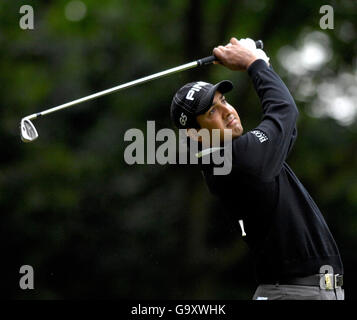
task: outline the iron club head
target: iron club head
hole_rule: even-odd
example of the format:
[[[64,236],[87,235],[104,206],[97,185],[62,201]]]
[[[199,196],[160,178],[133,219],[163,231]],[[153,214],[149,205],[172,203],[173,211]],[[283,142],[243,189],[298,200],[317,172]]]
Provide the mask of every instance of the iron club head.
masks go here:
[[[28,119],[27,118],[23,118],[21,121],[20,128],[21,134],[21,138],[23,142],[31,142],[38,138],[38,134],[36,129],[32,122]]]

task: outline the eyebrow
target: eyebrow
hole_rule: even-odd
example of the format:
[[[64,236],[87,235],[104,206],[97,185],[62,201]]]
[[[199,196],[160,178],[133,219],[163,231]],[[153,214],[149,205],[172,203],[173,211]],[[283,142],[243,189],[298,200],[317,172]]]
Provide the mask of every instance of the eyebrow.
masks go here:
[[[221,99],[225,97],[223,96],[225,95],[221,94],[218,99],[221,100],[223,100]],[[213,101],[211,107],[210,108],[214,106],[214,105],[218,103]]]

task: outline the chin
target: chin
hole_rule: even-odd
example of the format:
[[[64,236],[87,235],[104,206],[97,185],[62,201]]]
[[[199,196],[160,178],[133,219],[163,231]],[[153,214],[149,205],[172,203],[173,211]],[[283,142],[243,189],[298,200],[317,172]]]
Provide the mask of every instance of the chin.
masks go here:
[[[233,130],[233,134],[232,137],[235,138],[239,137],[243,134],[244,130],[242,126],[240,125],[239,125]]]
[[[241,125],[238,125],[234,127],[235,128],[230,129],[232,134],[232,139],[234,139],[240,137],[243,133],[243,129]],[[224,134],[222,133],[220,141],[223,142],[224,140]]]

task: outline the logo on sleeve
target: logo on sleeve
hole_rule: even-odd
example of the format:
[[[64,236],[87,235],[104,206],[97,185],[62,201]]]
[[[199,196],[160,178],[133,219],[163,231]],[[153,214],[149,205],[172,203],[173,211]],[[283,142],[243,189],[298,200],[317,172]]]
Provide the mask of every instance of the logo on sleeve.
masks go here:
[[[259,139],[260,143],[262,143],[268,140],[268,138],[264,133],[259,130],[252,130],[254,131],[249,131]]]

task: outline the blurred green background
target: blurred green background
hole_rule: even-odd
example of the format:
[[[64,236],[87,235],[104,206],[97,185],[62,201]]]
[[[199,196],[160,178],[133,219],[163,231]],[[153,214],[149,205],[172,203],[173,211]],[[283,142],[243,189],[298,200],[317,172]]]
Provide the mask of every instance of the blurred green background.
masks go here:
[[[220,66],[208,66],[190,70],[85,103],[33,122],[41,135],[35,143],[27,144],[20,141],[19,124],[22,117],[111,87],[209,55],[214,46],[227,43],[231,37],[262,39],[273,66],[288,86],[300,110],[298,125],[299,136],[288,162],[317,202],[339,246],[344,264],[346,299],[356,299],[357,241],[357,58],[357,2],[353,0],[332,1],[234,0],[178,0],[29,1],[3,0],[0,4],[0,175],[1,294],[8,299],[89,299],[93,298],[196,299],[251,299],[256,287],[251,254],[240,236],[239,226],[226,221],[216,199],[210,196],[197,167],[185,165],[126,165],[123,155],[128,142],[124,142],[124,133],[131,128],[146,130],[147,120],[156,120],[156,130],[171,126],[169,108],[173,94],[188,81],[201,80],[213,82],[229,78],[237,89],[226,97],[237,108],[246,131],[257,125],[261,117],[260,104],[246,73],[228,71]],[[19,289],[19,268],[25,264],[33,266],[35,273],[35,290]],[[26,3],[34,8],[34,30],[23,30],[19,27],[20,7]],[[334,7],[334,30],[320,28],[320,7],[326,3]]]

